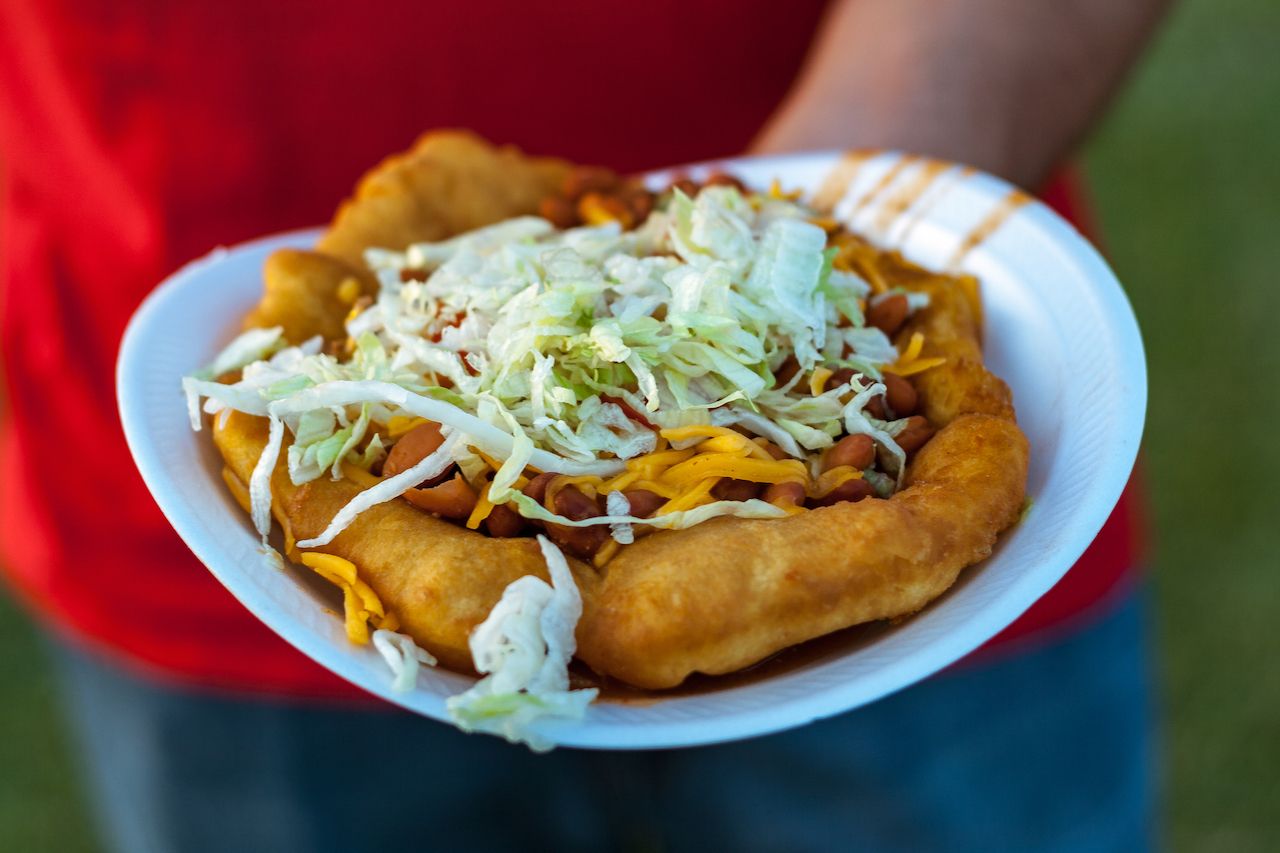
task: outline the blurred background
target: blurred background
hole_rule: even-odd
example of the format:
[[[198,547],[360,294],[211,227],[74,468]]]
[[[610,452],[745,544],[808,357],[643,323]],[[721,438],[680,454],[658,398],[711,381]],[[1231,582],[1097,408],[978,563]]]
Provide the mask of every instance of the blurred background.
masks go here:
[[[1181,3],[1085,156],[1109,257],[1134,303],[1148,346],[1151,392],[1145,444],[1145,469],[1154,529],[1150,586],[1156,609],[1163,691],[1165,822],[1168,844],[1173,850],[1271,851],[1280,846],[1280,676],[1268,652],[1276,648],[1275,626],[1280,607],[1276,521],[1280,516],[1280,444],[1271,437],[1280,416],[1277,376],[1280,372],[1280,175],[1280,4],[1270,0],[1193,0]],[[74,750],[59,722],[53,686],[44,665],[40,640],[27,619],[0,590],[0,849],[37,851],[89,851],[97,849],[73,770]]]

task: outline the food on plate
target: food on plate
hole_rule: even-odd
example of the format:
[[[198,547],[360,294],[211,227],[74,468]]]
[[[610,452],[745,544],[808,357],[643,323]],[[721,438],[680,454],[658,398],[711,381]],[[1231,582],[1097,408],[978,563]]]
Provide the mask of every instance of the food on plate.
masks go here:
[[[349,638],[374,644],[404,686],[422,662],[486,674],[473,690],[449,703],[458,724],[544,745],[539,718],[580,716],[595,691],[569,689],[567,666],[574,656],[598,675],[656,691],[677,686],[694,673],[734,673],[795,644],[856,624],[911,615],[947,589],[962,569],[984,558],[1022,508],[1029,454],[1006,385],[983,367],[976,280],[927,271],[874,246],[780,187],[751,189],[729,174],[679,177],[660,186],[492,146],[467,133],[429,133],[409,153],[389,159],[364,178],[313,251],[280,251],[266,264],[264,295],[240,335],[205,371],[184,381],[195,429],[210,415],[227,485],[265,539],[273,517],[283,531],[283,553],[341,588]]]

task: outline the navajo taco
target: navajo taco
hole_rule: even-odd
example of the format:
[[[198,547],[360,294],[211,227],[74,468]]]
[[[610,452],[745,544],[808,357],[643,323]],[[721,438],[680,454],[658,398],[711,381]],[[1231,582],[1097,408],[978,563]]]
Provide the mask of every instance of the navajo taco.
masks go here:
[[[910,616],[946,590],[963,569],[983,559],[1023,507],[1029,451],[1005,384],[982,365],[978,284],[973,278],[927,271],[875,246],[781,187],[747,187],[726,174],[654,187],[604,171],[494,147],[469,134],[440,131],[367,174],[313,251],[281,250],[266,264],[264,294],[241,335],[202,372],[184,379],[194,429],[210,428],[225,462],[224,479],[265,541],[274,520],[283,532],[283,556],[341,588],[348,637],[377,647],[406,688],[418,666],[437,664],[485,676],[448,706],[458,724],[545,746],[534,722],[543,716],[579,717],[597,693],[571,687],[567,666],[575,658],[597,675],[656,692],[679,685],[692,675],[733,673],[802,642],[861,623]]]

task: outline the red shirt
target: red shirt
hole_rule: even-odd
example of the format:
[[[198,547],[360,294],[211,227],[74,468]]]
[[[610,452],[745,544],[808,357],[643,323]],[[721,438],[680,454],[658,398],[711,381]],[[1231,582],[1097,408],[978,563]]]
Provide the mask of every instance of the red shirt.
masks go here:
[[[818,23],[822,2],[774,2],[518,3],[328,2],[264,3],[259,0],[6,0],[0,7],[0,332],[0,356],[9,402],[0,420],[0,559],[13,582],[50,621],[133,665],[204,685],[320,696],[355,692],[281,641],[238,604],[186,550],[151,501],[129,457],[115,413],[113,365],[126,320],[150,289],[176,267],[214,246],[326,221],[362,172],[430,127],[459,126],[539,152],[631,170],[740,153],[785,93]],[[1133,528],[1125,500],[1083,560],[1006,634],[1019,634],[1063,621],[1106,594],[1134,561]],[[1073,200],[1060,185],[1046,199],[1070,217]]]

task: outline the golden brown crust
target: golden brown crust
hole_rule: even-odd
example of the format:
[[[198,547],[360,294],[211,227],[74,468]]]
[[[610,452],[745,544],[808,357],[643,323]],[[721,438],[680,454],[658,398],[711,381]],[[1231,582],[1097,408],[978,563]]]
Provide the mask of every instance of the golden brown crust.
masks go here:
[[[449,130],[425,133],[408,152],[390,156],[362,178],[353,197],[342,204],[328,230],[318,243],[316,249],[363,268],[363,251],[369,247],[403,250],[413,242],[438,240],[513,216],[536,213],[540,199],[556,191],[572,166],[565,160],[524,156],[516,147],[495,147],[469,131]]]
[[[916,331],[923,334],[925,343],[922,355],[926,357],[942,356],[947,359],[944,365],[913,376],[925,417],[934,425],[944,425],[963,413],[983,413],[1010,420],[1016,419],[1008,386],[984,367],[979,339],[979,324],[969,299],[955,279],[937,275],[914,280],[902,286],[930,295],[930,305],[915,314],[898,334],[896,342],[901,351]]]
[[[264,266],[264,293],[261,301],[245,319],[245,328],[281,326],[288,341],[297,344],[319,333],[328,340],[345,336],[343,320],[351,306],[351,301],[342,298],[338,293],[347,280],[356,280],[359,295],[372,296],[376,291],[376,282],[367,271],[353,267],[341,260],[315,251],[281,249],[269,256]]]
[[[675,687],[693,672],[720,674],[738,670],[791,645],[859,623],[914,613],[950,586],[962,568],[988,556],[999,532],[1012,523],[1020,509],[1027,461],[1027,442],[1013,422],[983,415],[961,415],[921,450],[910,469],[910,486],[890,499],[843,503],[776,521],[721,518],[687,530],[657,533],[625,549],[609,566],[578,627],[579,656],[596,670],[643,688]]]
[[[879,261],[893,283],[929,293],[932,301],[900,332],[900,346],[917,330],[926,336],[925,355],[945,355],[948,362],[914,378],[926,416],[941,430],[912,460],[905,489],[890,499],[840,504],[779,520],[718,519],[683,531],[657,532],[624,549],[602,573],[570,557],[585,605],[578,629],[578,656],[597,671],[638,686],[657,689],[676,686],[693,673],[724,674],[757,662],[790,645],[859,623],[914,613],[948,588],[962,569],[988,556],[999,533],[1015,522],[1023,502],[1028,461],[1028,443],[1016,424],[1008,387],[982,366],[978,320],[972,299],[956,279],[927,272],[886,253]],[[487,614],[510,582],[525,574],[547,575],[532,538],[494,539],[424,514],[401,500],[366,511],[325,550],[351,560],[412,637],[452,668],[469,669],[468,634]],[[366,244],[401,248],[414,240],[436,239],[528,211],[563,176],[561,161],[533,161],[507,149],[498,151],[466,135],[451,134],[439,142],[430,134],[410,153],[387,161],[362,182],[355,200],[345,205],[320,247],[354,263]],[[294,488],[280,462],[272,481],[276,515],[300,539],[318,534],[358,487],[325,478]],[[214,434],[230,469],[246,482],[266,440],[263,420],[234,414]],[[311,319],[290,331],[320,333],[326,321]],[[465,169],[440,160],[448,150],[464,152]],[[489,151],[476,160],[464,149],[478,144]],[[282,307],[258,311],[279,318]]]
[[[493,539],[424,513],[398,499],[375,507],[367,511],[322,551],[354,561],[362,577],[401,621],[404,630],[450,668],[468,672],[472,664],[466,640],[471,629],[483,620],[509,583],[524,575],[548,576],[536,542],[533,538]],[[299,487],[291,484],[282,454],[272,478],[273,513],[282,525],[287,524],[297,540],[319,535],[336,512],[361,490],[354,483],[323,478]],[[267,440],[266,419],[233,412],[224,421],[215,419],[214,440],[227,464],[242,482],[247,482]],[[594,570],[575,561],[575,576],[585,594],[596,585]]]

